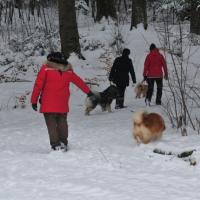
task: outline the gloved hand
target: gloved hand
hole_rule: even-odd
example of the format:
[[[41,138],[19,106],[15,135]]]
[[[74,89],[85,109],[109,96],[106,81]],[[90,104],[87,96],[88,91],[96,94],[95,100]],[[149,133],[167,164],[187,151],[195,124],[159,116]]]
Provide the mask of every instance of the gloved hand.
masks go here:
[[[168,74],[165,74],[164,79],[167,80],[168,80]]]
[[[135,87],[136,83],[136,81],[134,81],[132,85],[132,87]]]
[[[146,81],[147,80],[147,76],[144,76],[143,81]]]
[[[87,92],[87,96],[90,97],[95,95],[93,94],[91,90],[88,94]]]
[[[37,104],[32,104],[32,109],[36,111],[37,111]]]

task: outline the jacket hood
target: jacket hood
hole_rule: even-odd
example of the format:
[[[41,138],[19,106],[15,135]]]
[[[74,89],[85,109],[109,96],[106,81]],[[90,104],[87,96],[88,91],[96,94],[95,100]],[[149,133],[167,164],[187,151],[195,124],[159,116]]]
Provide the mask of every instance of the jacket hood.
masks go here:
[[[45,64],[50,68],[56,69],[65,72],[63,71],[67,71],[72,70],[72,65],[69,63],[66,65],[58,63],[52,62],[47,60]]]
[[[159,52],[159,49],[157,48],[154,49],[149,52],[153,52],[151,53],[155,52]]]
[[[150,54],[155,55],[160,54],[159,50],[156,48],[152,50],[151,49]]]

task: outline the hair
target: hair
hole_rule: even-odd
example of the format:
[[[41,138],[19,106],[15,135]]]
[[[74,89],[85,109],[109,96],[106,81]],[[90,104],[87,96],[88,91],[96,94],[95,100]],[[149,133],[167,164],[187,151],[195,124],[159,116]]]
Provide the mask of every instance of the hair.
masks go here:
[[[154,50],[155,48],[156,50],[156,46],[153,42],[150,46],[150,51]]]
[[[122,56],[129,56],[130,54],[130,49],[126,48],[124,50],[123,48]]]

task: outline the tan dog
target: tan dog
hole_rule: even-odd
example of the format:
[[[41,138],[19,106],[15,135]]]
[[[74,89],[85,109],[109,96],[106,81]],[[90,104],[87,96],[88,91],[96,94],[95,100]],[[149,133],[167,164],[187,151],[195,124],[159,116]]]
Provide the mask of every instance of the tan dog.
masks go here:
[[[163,119],[159,114],[155,113],[148,113],[144,111],[139,111],[134,114],[133,121],[133,126],[134,124],[133,131],[133,137],[136,139],[137,143],[142,143],[146,144],[153,140],[155,140],[161,137],[163,132],[165,129],[165,124]]]
[[[146,97],[147,92],[148,88],[148,85],[143,83],[138,83],[135,87],[136,98],[142,98]]]

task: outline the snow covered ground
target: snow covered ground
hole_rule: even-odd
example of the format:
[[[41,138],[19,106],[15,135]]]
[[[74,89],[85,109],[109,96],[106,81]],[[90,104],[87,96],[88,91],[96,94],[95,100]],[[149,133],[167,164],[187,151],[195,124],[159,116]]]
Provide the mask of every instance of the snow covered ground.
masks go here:
[[[81,93],[75,86],[71,86],[71,91],[70,112],[68,116],[69,132],[69,151],[65,153],[61,152],[54,152],[50,151],[48,136],[44,120],[42,115],[33,111],[29,103],[25,109],[11,109],[10,105],[13,97],[26,91],[31,91],[34,82],[29,82],[25,83],[0,83],[0,100],[2,108],[0,114],[0,200],[104,200],[156,200],[160,199],[169,200],[200,200],[199,190],[200,186],[200,169],[199,165],[200,157],[199,135],[188,128],[189,132],[188,137],[182,137],[180,133],[170,127],[170,125],[161,107],[154,106],[146,108],[144,103],[144,99],[135,99],[134,89],[131,84],[127,89],[125,104],[129,107],[121,110],[115,110],[111,113],[104,113],[98,108],[91,112],[91,116],[84,116],[84,104],[85,94]],[[137,145],[132,136],[132,118],[133,112],[139,109],[145,109],[159,113],[165,118],[166,126],[166,130],[163,136],[159,141],[151,143],[147,145]],[[101,49],[93,52],[85,51],[86,61],[79,61],[76,57],[72,56],[70,60],[74,67],[74,70],[81,76],[85,78],[99,76],[102,80],[99,87],[94,88],[100,91],[107,87],[109,84],[106,77],[106,72],[98,58],[103,51]],[[135,30],[130,33],[127,45],[132,51],[131,57],[132,57],[138,81],[141,81],[143,64],[148,47],[141,33],[151,42],[158,42],[156,35],[151,28],[146,32],[141,29]],[[187,150],[197,149],[192,156],[197,161],[197,165],[193,166],[183,160],[175,156],[163,155],[152,153],[155,148],[178,153]],[[93,33],[93,37],[97,39],[102,37],[102,33],[98,34]],[[34,80],[35,76],[28,74],[28,79]],[[86,34],[86,30],[82,29],[82,34]],[[41,63],[44,58],[40,58]]]

